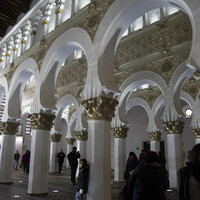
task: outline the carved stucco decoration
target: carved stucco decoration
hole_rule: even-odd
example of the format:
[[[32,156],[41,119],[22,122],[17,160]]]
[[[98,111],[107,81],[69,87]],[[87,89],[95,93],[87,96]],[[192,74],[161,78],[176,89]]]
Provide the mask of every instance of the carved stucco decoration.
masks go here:
[[[53,120],[55,119],[55,115],[44,113],[33,113],[30,118],[31,120],[31,128],[34,130],[45,130],[50,131],[53,126]]]
[[[76,131],[75,133],[74,131],[75,138],[76,136],[77,141],[87,141],[88,139],[88,132],[86,131]]]
[[[161,139],[161,133],[159,132],[150,132],[152,133],[148,133],[148,135],[150,139],[150,141],[158,141],[158,143]]]
[[[161,95],[161,93],[162,93],[158,87],[154,87],[146,89],[136,91],[131,94],[129,98],[131,98],[138,97],[143,99],[149,104],[150,108],[152,108],[155,101],[156,101],[157,97]]]
[[[166,134],[182,134],[184,128],[184,124],[186,124],[182,121],[178,120],[174,121],[163,122],[163,126],[165,130]]]
[[[0,126],[0,128],[1,134],[8,135],[15,135],[17,132],[17,128],[18,130],[19,123],[13,122],[2,122]]]
[[[113,137],[116,138],[121,138],[125,139],[127,137],[127,133],[129,129],[130,128],[124,127],[116,127],[112,128],[113,133]]]
[[[59,143],[61,139],[62,135],[60,134],[54,134],[50,135],[50,141],[53,142]]]
[[[85,19],[81,21],[74,25],[75,27],[79,27],[87,31],[93,41],[95,36],[95,35],[100,23],[106,12],[114,1],[115,0],[109,0],[109,1],[99,7],[98,8],[95,1],[92,1],[89,6],[89,12]]]
[[[40,40],[40,45],[37,51],[32,56],[33,59],[35,59],[38,65],[39,69],[40,70],[45,56],[51,44],[47,42],[46,38],[42,38],[44,39]]]
[[[156,52],[159,52],[164,55],[168,54],[169,50],[173,47],[182,43],[189,41],[191,41],[192,37],[192,31],[189,19],[187,19],[177,24],[176,22],[174,25],[158,26],[162,28],[160,28],[156,31],[152,32],[148,34],[144,35],[138,39],[137,37],[126,37],[126,39],[121,41],[118,47],[116,52],[114,66],[115,64],[116,69],[120,66],[124,64],[145,56],[149,55]],[[162,53],[165,52],[164,54]],[[147,32],[148,33],[148,29]]]
[[[158,74],[169,84],[171,78],[174,72],[179,65],[188,58],[189,54],[189,51],[185,51],[187,52],[182,52],[178,54],[164,58],[154,62],[141,66],[133,67],[132,69],[124,71],[121,71],[120,73],[116,71],[115,75],[115,79],[119,87],[123,82],[123,81],[133,74],[137,72],[144,71],[152,71]]]
[[[190,94],[193,99],[195,100],[199,91],[200,87],[200,80],[198,79],[194,79],[196,78],[192,77],[187,80],[186,81],[182,89],[183,90],[189,94]]]
[[[73,145],[76,140],[75,138],[66,138],[66,141],[68,145]]]
[[[196,138],[194,139],[200,139],[200,129],[198,128],[196,129],[192,129],[194,137]]]
[[[115,107],[118,103],[118,101],[111,98],[110,98],[103,96],[99,96],[99,97],[88,99],[81,102],[81,104],[85,107],[87,114],[88,120],[104,120],[111,121],[114,116]]]

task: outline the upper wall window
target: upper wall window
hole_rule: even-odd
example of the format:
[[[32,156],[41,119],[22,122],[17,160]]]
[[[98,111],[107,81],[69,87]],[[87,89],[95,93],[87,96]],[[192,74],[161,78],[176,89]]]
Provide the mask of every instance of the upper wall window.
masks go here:
[[[136,31],[142,28],[143,28],[144,24],[143,26],[143,16],[140,17],[134,21],[131,25],[131,31]]]
[[[161,16],[160,18],[160,9],[155,9],[151,11],[150,11],[146,13],[145,13],[147,25],[148,25],[160,20]]]
[[[164,14],[164,16],[168,16],[175,13],[179,11],[179,9],[178,8],[170,7],[166,7],[168,8],[163,8]]]

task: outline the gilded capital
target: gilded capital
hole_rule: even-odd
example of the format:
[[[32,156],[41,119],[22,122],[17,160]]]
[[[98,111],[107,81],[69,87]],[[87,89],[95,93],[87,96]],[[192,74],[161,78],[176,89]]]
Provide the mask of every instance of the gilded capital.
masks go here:
[[[124,127],[114,127],[116,128],[112,128],[114,138],[126,138],[127,137],[127,133],[129,129],[130,128]]]
[[[5,135],[15,135],[17,132],[17,128],[18,130],[19,123],[13,122],[2,122],[0,126],[1,133]]]
[[[200,139],[200,128],[196,128],[198,129],[192,129],[194,137],[196,138],[194,139]]]
[[[51,135],[50,136],[50,140],[51,142],[55,142],[59,143],[61,139],[62,135],[60,134],[53,134]]]
[[[86,131],[78,131],[74,132],[74,134],[75,135],[77,140],[80,141],[87,141],[88,137],[88,132]]]
[[[31,125],[32,129],[37,130],[45,130],[50,131],[54,123],[53,122],[53,121],[55,117],[55,115],[44,113],[33,113],[30,118],[31,120]]]
[[[159,132],[150,132],[152,133],[148,133],[150,140],[151,141],[160,141],[161,139],[161,133]]]
[[[73,145],[76,139],[74,138],[66,138],[67,144],[69,145]]]
[[[118,103],[118,101],[111,98],[110,98],[103,96],[98,96],[100,97],[93,98],[86,100],[82,101],[81,103],[85,108],[88,116],[88,120],[104,120],[111,121],[114,116],[115,107]]]
[[[163,122],[163,125],[165,129],[165,132],[168,134],[182,134],[184,128],[184,124],[186,124],[182,121],[178,120],[174,121]]]

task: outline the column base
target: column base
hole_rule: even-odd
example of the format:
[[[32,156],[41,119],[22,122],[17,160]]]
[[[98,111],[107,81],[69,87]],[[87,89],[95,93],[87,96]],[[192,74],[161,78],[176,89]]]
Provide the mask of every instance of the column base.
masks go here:
[[[9,185],[14,183],[12,182],[0,182],[0,184],[6,184]]]
[[[28,192],[25,194],[32,196],[37,196],[44,197],[48,195],[50,193],[46,192],[48,193],[28,193]]]

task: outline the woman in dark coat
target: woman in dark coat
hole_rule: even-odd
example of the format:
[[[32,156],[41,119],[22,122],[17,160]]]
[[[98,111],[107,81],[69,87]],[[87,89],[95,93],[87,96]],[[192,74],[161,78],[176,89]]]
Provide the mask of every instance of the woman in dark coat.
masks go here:
[[[151,200],[149,199],[156,200],[166,200],[165,193],[164,191],[168,189],[169,188],[169,184],[168,173],[161,163],[156,152],[151,151],[146,153],[144,157],[143,164],[137,166],[129,180],[129,187],[132,189],[133,193],[133,200]]]
[[[84,193],[85,194],[87,194],[88,190],[89,174],[89,165],[87,164],[87,160],[85,159],[80,159],[79,163],[80,167],[78,178],[78,183],[76,189],[76,194],[75,199],[78,200],[83,200]]]
[[[178,180],[177,187],[177,200],[199,200],[200,198],[200,144],[196,144],[192,149],[190,157],[190,162],[187,163],[186,166],[178,170],[177,176]]]
[[[128,159],[127,160],[125,172],[124,177],[124,181],[125,179],[128,185],[129,176],[130,178],[130,173],[133,172],[133,171],[139,163],[139,161],[137,157],[134,152],[130,152],[129,155]]]

